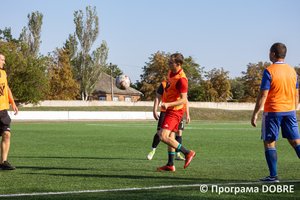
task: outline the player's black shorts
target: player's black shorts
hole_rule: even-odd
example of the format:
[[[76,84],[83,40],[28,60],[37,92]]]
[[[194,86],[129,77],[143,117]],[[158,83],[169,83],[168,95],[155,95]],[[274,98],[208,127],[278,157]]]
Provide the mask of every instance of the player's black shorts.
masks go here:
[[[3,132],[6,131],[10,132],[10,127],[11,119],[9,115],[8,114],[7,110],[1,110],[0,113],[0,134],[1,136]]]
[[[159,120],[158,123],[157,130],[160,130],[162,122],[165,116],[165,112],[160,112]],[[180,123],[178,126],[178,130],[184,130],[184,126],[183,119],[182,117]]]

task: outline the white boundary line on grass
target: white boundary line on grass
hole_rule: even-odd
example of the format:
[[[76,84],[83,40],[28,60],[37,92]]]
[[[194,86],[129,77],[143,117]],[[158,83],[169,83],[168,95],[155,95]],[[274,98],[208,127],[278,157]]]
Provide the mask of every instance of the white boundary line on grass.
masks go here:
[[[38,196],[38,195],[42,196],[51,195],[70,194],[89,193],[107,192],[120,191],[129,191],[142,190],[161,189],[171,188],[184,187],[199,187],[203,185],[203,184],[193,184],[191,185],[179,185],[159,186],[153,187],[133,188],[125,188],[115,189],[95,190],[73,191],[59,192],[55,192],[35,193],[28,193],[14,194],[0,195],[0,197],[9,197],[28,196]],[[255,182],[246,182],[242,183],[220,183],[212,184],[213,183],[205,184],[204,185],[210,186],[213,185],[246,185],[257,184],[261,184],[263,183]],[[292,180],[290,181],[282,181],[278,184],[283,183],[293,183],[300,182],[300,180]]]

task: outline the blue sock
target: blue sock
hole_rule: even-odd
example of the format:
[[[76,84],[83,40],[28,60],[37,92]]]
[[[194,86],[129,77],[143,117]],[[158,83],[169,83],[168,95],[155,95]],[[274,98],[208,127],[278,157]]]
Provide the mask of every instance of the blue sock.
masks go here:
[[[272,177],[277,175],[277,155],[276,148],[274,147],[269,147],[265,149],[265,155],[269,169],[270,173],[270,177],[271,175]]]
[[[300,144],[299,144],[293,148],[295,149],[295,150],[299,159],[300,159]]]

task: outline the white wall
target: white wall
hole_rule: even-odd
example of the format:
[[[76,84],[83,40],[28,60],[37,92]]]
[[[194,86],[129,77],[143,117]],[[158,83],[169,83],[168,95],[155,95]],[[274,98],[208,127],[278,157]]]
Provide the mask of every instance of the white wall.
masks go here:
[[[71,107],[92,106],[143,106],[152,107],[154,103],[153,101],[140,101],[136,102],[114,101],[88,101],[72,100],[68,101],[52,100],[48,100],[46,101],[42,101],[36,106],[53,107]],[[247,103],[225,102],[190,102],[190,107],[201,108],[225,109],[230,110],[253,110],[255,105],[255,103]],[[35,105],[29,104],[27,105],[21,105],[24,107],[32,107]]]
[[[113,111],[108,112],[106,111],[52,111],[19,111],[18,115],[14,115],[13,111],[7,111],[10,116],[12,120],[117,120],[121,119],[128,120],[154,120],[152,112],[143,112]]]

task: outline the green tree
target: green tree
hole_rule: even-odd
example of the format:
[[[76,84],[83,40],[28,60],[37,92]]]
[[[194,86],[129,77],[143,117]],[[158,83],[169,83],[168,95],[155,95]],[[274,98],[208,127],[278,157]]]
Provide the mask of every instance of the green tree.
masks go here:
[[[112,65],[112,74],[113,78],[117,78],[116,77],[123,74],[123,71],[116,65]],[[110,65],[106,65],[104,68],[104,72],[109,75],[111,75],[111,72]]]
[[[3,30],[0,29],[0,40],[2,40],[6,42],[10,42],[17,43],[17,45],[20,41],[12,37],[11,30],[11,28],[4,27],[6,28]],[[2,35],[4,36],[1,36]]]
[[[70,66],[68,51],[67,49],[59,49],[57,48],[56,50],[51,53],[53,54],[49,54],[49,60],[50,62],[48,70],[50,79],[49,82],[49,91],[50,89],[47,99],[50,100],[75,100],[80,94],[79,95],[79,90],[80,86],[73,77],[72,69]]]
[[[205,75],[206,78],[208,79],[206,85],[207,91],[211,97],[211,99],[214,99],[215,98],[215,101],[221,101],[225,102],[229,98],[233,95],[232,94],[230,91],[231,88],[230,87],[229,78],[228,73],[229,75],[229,71],[224,71],[224,69],[223,68],[219,69],[214,68]],[[217,93],[217,98],[215,97],[211,96],[214,95]]]
[[[189,84],[188,89],[188,97],[189,101],[206,101],[206,95],[205,97],[206,93],[205,94],[206,90],[204,83],[206,82],[202,81],[201,85],[194,84],[192,85]]]
[[[157,90],[161,82],[167,79],[169,68],[168,62],[169,62],[170,53],[167,53],[158,51],[157,53],[150,55],[153,57],[149,57],[149,62],[146,62],[146,64],[143,68],[143,72],[140,76],[141,78],[141,82],[136,84],[141,86],[140,91],[144,93],[143,101],[144,100],[150,101],[154,100],[155,96],[156,96]]]
[[[43,14],[38,11],[34,12],[33,12],[27,16],[28,18],[28,24],[26,28],[26,26],[22,29],[22,33],[20,35],[20,40],[25,44],[29,47],[22,50],[28,49],[28,51],[32,56],[37,57],[39,57],[38,56],[40,45],[42,41],[40,40],[41,36],[41,29],[43,22]]]
[[[41,56],[37,58],[31,55],[27,55],[28,51],[24,45],[22,49],[21,47],[13,42],[4,42],[0,41],[0,51],[4,53],[5,55],[6,64],[4,66],[5,71],[7,72],[8,78],[8,82],[11,90],[17,103],[37,103],[45,98],[45,95],[48,91],[48,77],[46,72],[47,66],[47,60],[45,57]],[[21,51],[25,49],[25,53]]]
[[[219,95],[215,88],[213,88],[213,84],[209,81],[211,80],[207,80],[203,82],[204,90],[205,91],[204,94],[204,101],[207,102],[219,102],[220,100]]]
[[[230,91],[232,94],[233,95],[232,98],[234,101],[239,101],[243,96],[245,92],[244,89],[245,85],[244,87],[244,82],[242,77],[236,77],[238,78],[230,79],[229,78],[229,82],[231,87]]]
[[[92,9],[89,5],[86,9],[86,17],[84,17],[84,12],[81,10],[74,12],[74,21],[76,28],[74,36],[70,35],[65,46],[68,46],[70,53],[71,58],[70,59],[74,74],[74,77],[79,80],[80,84],[80,88],[81,96],[82,100],[87,100],[88,96],[92,93],[97,83],[101,78],[101,74],[104,70],[106,66],[106,62],[108,55],[108,49],[106,41],[102,41],[102,44],[90,53],[91,49],[97,38],[99,34],[99,20],[97,15],[96,6]],[[76,46],[78,43],[79,47]],[[74,55],[74,58],[71,57]]]
[[[205,91],[204,90],[204,86],[202,85],[203,81],[203,77],[202,76],[204,72],[203,71],[204,67],[200,67],[200,65],[196,63],[192,57],[190,56],[186,58],[185,57],[182,67],[188,79],[188,99],[191,101],[199,101],[203,100]]]
[[[150,55],[153,57],[149,57],[149,62],[146,62],[146,64],[143,68],[143,72],[140,76],[142,81],[135,83],[137,89],[144,93],[143,99],[146,100],[152,101],[155,97],[159,86],[162,81],[166,80],[169,72],[169,66],[168,64],[171,53],[167,53],[158,51],[157,53]],[[200,86],[203,80],[202,78],[203,68],[200,68],[200,65],[196,63],[190,55],[189,57],[185,58],[182,67],[187,77],[188,81],[188,99],[192,101],[198,101],[204,98],[204,87]]]
[[[74,78],[78,79],[79,81],[79,76],[78,72],[75,67],[76,65],[76,54],[78,50],[78,44],[79,44],[77,40],[76,41],[76,36],[74,32],[74,35],[71,34],[70,33],[68,38],[64,44],[64,46],[63,48],[68,50],[68,53],[70,64],[72,68]]]
[[[260,90],[260,86],[263,74],[264,69],[270,66],[272,64],[269,62],[258,62],[257,64],[255,63],[249,63],[247,66],[247,71],[242,71],[243,77],[242,76],[245,86],[245,93],[243,97],[242,97],[240,101],[245,102],[256,102],[256,100]]]

